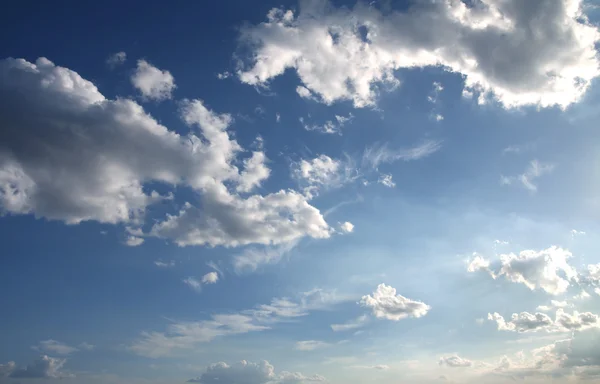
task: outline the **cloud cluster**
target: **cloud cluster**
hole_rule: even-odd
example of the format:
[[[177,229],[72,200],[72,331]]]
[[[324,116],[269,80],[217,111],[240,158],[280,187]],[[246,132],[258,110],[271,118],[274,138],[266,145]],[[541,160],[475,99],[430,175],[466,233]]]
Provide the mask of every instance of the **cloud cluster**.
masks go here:
[[[473,364],[473,362],[467,359],[462,358],[457,355],[451,355],[453,356],[449,356],[441,357],[439,361],[439,365],[445,365],[449,367],[455,368],[460,367],[471,367]]]
[[[467,268],[469,272],[475,272],[481,270],[488,272],[492,278],[496,279],[503,276],[511,282],[523,284],[531,290],[540,289],[550,294],[555,295],[565,293],[573,281],[578,281],[578,272],[567,262],[572,256],[571,251],[555,246],[539,251],[531,250],[524,250],[517,255],[513,253],[501,255],[499,263],[492,264],[479,255],[475,256]],[[493,267],[498,267],[496,272]]]
[[[380,284],[372,295],[363,296],[360,301],[360,305],[370,309],[375,317],[396,321],[410,317],[418,318],[426,315],[431,307],[422,302],[409,299],[396,293],[396,289],[390,286],[384,284]]]
[[[579,331],[594,328],[600,328],[600,318],[598,315],[588,312],[581,313],[575,310],[572,315],[567,313],[560,307],[556,312],[555,320],[544,313],[538,312],[534,314],[526,312],[517,313],[513,314],[510,321],[506,321],[499,313],[488,314],[488,319],[497,323],[498,330],[504,331],[523,332],[536,332],[540,331],[551,332],[562,332]]]
[[[232,365],[222,362],[211,364],[201,376],[197,378],[188,380],[189,383],[215,384],[297,384],[312,382],[318,382],[325,381],[325,378],[319,375],[306,376],[298,372],[291,372],[283,371],[277,375],[274,366],[267,361],[262,361],[258,363],[253,363],[244,360]]]
[[[20,369],[13,361],[0,366],[0,378],[5,377],[21,379],[38,379],[42,378],[55,379],[72,377],[74,375],[61,371],[66,361],[66,359],[53,358],[43,354],[41,357],[30,364]]]
[[[93,84],[69,69],[57,66],[43,57],[32,63],[19,59],[0,60],[0,120],[5,128],[0,133],[0,209],[3,213],[29,214],[74,224],[89,220],[115,224],[143,225],[148,205],[173,199],[171,194],[162,195],[146,187],[148,183],[187,187],[200,194],[200,207],[185,202],[179,212],[157,222],[146,234],[137,228],[127,242],[131,245],[139,244],[144,236],[153,236],[173,241],[179,245],[239,246],[252,243],[271,244],[287,243],[308,235],[317,238],[328,238],[332,231],[318,210],[309,204],[302,194],[290,190],[264,195],[241,196],[238,192],[248,192],[259,185],[269,174],[264,165],[266,159],[263,152],[255,152],[243,162],[245,168],[241,170],[234,164],[244,151],[227,131],[232,121],[231,115],[214,113],[199,100],[183,101],[180,108],[181,119],[196,132],[180,135],[159,124],[134,101],[121,98],[107,100]]]
[[[301,1],[298,13],[280,8],[269,10],[266,21],[242,29],[241,38],[252,50],[250,60],[236,73],[242,82],[253,85],[263,85],[292,68],[301,80],[300,95],[330,104],[342,100],[351,100],[356,108],[375,105],[378,90],[382,87],[393,88],[399,84],[393,72],[398,69],[432,66],[440,66],[464,76],[466,95],[476,95],[481,104],[493,97],[506,107],[529,105],[566,107],[580,99],[600,71],[595,46],[600,34],[588,21],[583,11],[582,0],[533,1],[523,2],[519,0],[466,2],[457,0],[415,3],[405,11],[383,11],[360,1],[352,8],[335,8],[330,2]]]

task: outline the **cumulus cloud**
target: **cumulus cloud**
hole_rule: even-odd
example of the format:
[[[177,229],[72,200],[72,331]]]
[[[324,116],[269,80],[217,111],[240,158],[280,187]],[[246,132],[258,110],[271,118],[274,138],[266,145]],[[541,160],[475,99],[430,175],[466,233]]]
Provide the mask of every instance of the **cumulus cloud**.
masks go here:
[[[354,230],[354,226],[352,223],[348,222],[344,222],[339,225],[340,231],[343,233],[352,233]]]
[[[174,78],[169,71],[159,69],[144,60],[138,60],[136,69],[131,78],[131,81],[133,85],[145,98],[159,101],[172,98],[172,93],[176,87]]]
[[[127,57],[125,52],[121,51],[120,51],[109,56],[106,61],[107,65],[111,68],[114,68],[124,63],[125,62]]]
[[[19,368],[12,362],[7,365],[6,368],[0,367],[0,372],[5,369],[8,373],[8,377],[15,378],[63,378],[72,377],[73,375],[63,372],[62,369],[67,360],[64,359],[53,358],[43,354],[39,359],[23,368]]]
[[[598,315],[588,312],[581,313],[575,310],[572,315],[567,313],[561,308],[559,308],[554,319],[544,313],[539,312],[534,314],[526,312],[517,313],[513,314],[510,321],[506,321],[499,313],[488,314],[488,319],[497,323],[498,329],[502,331],[531,332],[543,331],[548,332],[560,332],[579,331],[594,328],[600,328],[600,320]]]
[[[230,115],[213,113],[199,100],[181,102],[181,118],[197,131],[182,137],[159,124],[134,101],[120,98],[113,100],[106,99],[93,84],[67,68],[56,66],[47,59],[41,58],[34,64],[21,59],[0,60],[0,100],[4,108],[0,109],[0,120],[6,128],[0,132],[0,208],[3,213],[29,214],[74,224],[89,220],[110,223],[142,224],[148,205],[172,199],[172,195],[161,195],[144,187],[151,182],[189,187],[200,193],[201,209],[187,202],[177,213],[157,222],[147,234],[139,231],[130,234],[138,238],[153,236],[173,241],[179,245],[239,246],[252,243],[271,244],[285,243],[308,235],[323,239],[333,233],[318,210],[307,203],[304,195],[290,190],[264,195],[251,195],[243,198],[235,192],[239,189],[245,191],[258,184],[265,177],[261,156],[254,155],[245,163],[250,168],[241,170],[233,164],[242,149],[226,130],[233,121]]]
[[[203,284],[215,284],[219,279],[218,273],[216,272],[211,272],[204,275],[201,280]]]
[[[509,108],[527,105],[567,107],[581,98],[599,72],[599,64],[595,48],[600,35],[596,28],[588,22],[580,0],[563,0],[551,2],[526,2],[511,0],[473,2],[451,1],[415,3],[406,11],[381,11],[375,7],[359,1],[353,8],[337,8],[326,2],[301,1],[298,13],[281,8],[270,9],[266,21],[242,29],[241,38],[252,50],[250,60],[236,73],[242,82],[253,85],[267,85],[270,80],[281,75],[288,69],[294,70],[300,78],[303,96],[311,96],[327,104],[350,99],[356,108],[375,105],[378,89],[393,88],[399,83],[393,73],[397,69],[432,66],[441,66],[464,76],[465,90],[483,103],[492,98]]]
[[[396,293],[396,289],[390,286],[384,284],[380,284],[372,295],[363,296],[359,304],[370,309],[375,317],[396,321],[410,317],[419,318],[425,316],[431,308],[431,307],[422,302],[412,300]]]
[[[438,365],[445,365],[449,367],[455,368],[462,367],[471,367],[473,364],[473,362],[467,359],[462,358],[457,355],[454,355],[450,356],[441,357]]]
[[[298,372],[291,372],[283,371],[277,374],[273,365],[266,361],[255,363],[244,361],[231,365],[222,362],[211,364],[201,376],[197,378],[189,380],[189,383],[215,384],[299,384],[309,382],[325,381],[325,378],[319,375],[306,376]]]
[[[567,262],[572,256],[570,251],[554,246],[543,250],[538,251],[532,250],[526,250],[522,251],[517,255],[513,253],[500,255],[499,267],[497,271],[490,269],[490,262],[478,255],[477,255],[469,265],[468,272],[475,272],[479,270],[484,270],[488,272],[492,278],[496,279],[503,276],[509,281],[523,284],[532,290],[539,289],[543,290],[548,293],[554,295],[565,293],[571,284],[571,281],[577,281],[578,277],[577,271]]]
[[[145,240],[143,238],[131,235],[129,235],[126,240],[125,243],[127,246],[134,247],[139,246],[144,243]]]

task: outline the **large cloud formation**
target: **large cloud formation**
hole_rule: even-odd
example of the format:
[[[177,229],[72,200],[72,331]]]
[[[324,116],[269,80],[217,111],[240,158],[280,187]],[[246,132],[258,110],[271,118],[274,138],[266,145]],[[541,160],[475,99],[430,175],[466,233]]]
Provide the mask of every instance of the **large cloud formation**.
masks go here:
[[[240,170],[235,164],[245,152],[227,131],[232,122],[231,115],[214,113],[200,100],[182,101],[180,110],[181,118],[196,132],[181,136],[161,125],[132,100],[119,98],[112,100],[105,98],[94,85],[72,70],[54,65],[51,61],[41,57],[34,64],[22,59],[9,58],[0,63],[0,212],[16,214],[31,214],[72,224],[93,220],[105,223],[122,223],[141,226],[148,205],[173,198],[170,194],[159,194],[148,187],[149,183],[191,188],[199,197],[201,208],[186,202],[178,212],[157,223],[146,233],[136,230],[136,236],[154,236],[171,240],[180,245],[238,246],[252,243],[277,244],[296,240],[306,235],[318,238],[328,238],[332,231],[318,210],[309,204],[301,193],[283,190],[267,195],[247,195],[268,176],[263,152],[256,152],[243,162],[247,168]]]
[[[351,100],[356,108],[374,105],[379,86],[394,87],[399,83],[393,72],[398,69],[431,66],[440,66],[464,76],[467,96],[477,94],[481,104],[493,97],[507,108],[529,105],[566,107],[579,100],[599,73],[599,63],[594,44],[600,39],[599,31],[588,22],[582,10],[583,0],[474,0],[416,1],[407,11],[381,10],[371,4],[359,2],[352,8],[337,8],[325,1],[303,0],[298,13],[278,7],[270,11],[265,22],[242,29],[241,38],[252,50],[251,59],[236,73],[242,82],[253,85],[265,85],[288,69],[296,71],[302,83],[299,94],[304,98],[318,99],[327,104],[342,100]]]

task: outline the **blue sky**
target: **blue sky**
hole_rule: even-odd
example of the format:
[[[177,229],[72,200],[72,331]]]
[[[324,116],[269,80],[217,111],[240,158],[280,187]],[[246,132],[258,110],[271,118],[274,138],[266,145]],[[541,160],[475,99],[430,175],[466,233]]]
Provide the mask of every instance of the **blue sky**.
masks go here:
[[[579,0],[521,1],[514,0],[369,2],[303,0],[282,2],[133,2],[12,4],[0,17],[0,281],[4,309],[0,318],[0,383],[144,384],[197,382],[206,384],[379,383],[581,382],[600,378],[600,262],[598,108],[600,102],[599,5]]]

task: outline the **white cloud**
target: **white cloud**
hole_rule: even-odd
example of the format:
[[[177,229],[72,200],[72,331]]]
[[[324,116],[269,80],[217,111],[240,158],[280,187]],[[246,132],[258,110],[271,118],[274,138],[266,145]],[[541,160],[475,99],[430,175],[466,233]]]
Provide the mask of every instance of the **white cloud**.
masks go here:
[[[199,280],[193,277],[188,277],[184,279],[183,278],[182,282],[187,285],[194,290],[200,292],[202,288],[202,282]]]
[[[510,321],[506,321],[499,313],[488,314],[488,319],[497,323],[498,329],[502,331],[531,332],[543,331],[548,332],[560,332],[579,331],[594,328],[600,328],[600,319],[598,315],[588,312],[581,313],[575,310],[572,315],[567,313],[561,307],[556,311],[555,320],[545,314],[540,312],[533,314],[526,312],[518,313],[513,314]]]
[[[473,362],[469,360],[462,358],[457,355],[451,355],[453,356],[449,356],[441,357],[439,361],[439,365],[445,365],[449,367],[455,368],[464,367],[471,367],[473,364]]]
[[[398,69],[441,65],[451,71],[464,75],[466,91],[471,95],[478,94],[478,102],[483,103],[493,97],[506,107],[517,107],[527,105],[567,107],[581,98],[600,71],[595,45],[600,38],[600,34],[582,12],[582,0],[563,0],[550,3],[511,1],[479,2],[469,5],[460,1],[445,1],[412,6],[408,11],[383,11],[359,1],[353,8],[337,8],[326,2],[302,1],[297,14],[290,10],[275,8],[269,11],[266,22],[243,28],[241,37],[253,51],[249,63],[236,73],[242,82],[253,85],[266,85],[272,79],[283,74],[288,69],[294,69],[300,79],[303,95],[312,95],[327,104],[350,99],[356,107],[374,106],[380,85],[394,88],[399,84],[393,73]],[[494,47],[493,55],[488,47]]]
[[[175,265],[175,261],[172,260],[170,261],[165,262],[163,261],[158,260],[154,262],[155,265],[160,268],[167,268],[174,267]]]
[[[139,246],[144,243],[144,239],[143,238],[131,235],[129,235],[126,240],[125,243],[127,246],[134,247]]]
[[[138,60],[136,69],[131,78],[131,81],[134,87],[140,91],[145,98],[159,101],[172,98],[172,93],[176,87],[174,78],[169,71],[162,71],[144,60]]]
[[[396,289],[390,286],[384,284],[380,284],[372,295],[363,296],[360,301],[361,305],[371,309],[373,314],[378,318],[384,318],[390,320],[396,321],[410,317],[419,318],[427,314],[431,307],[422,302],[412,300],[400,295],[396,295]]]
[[[251,316],[239,314],[218,314],[211,316],[211,320],[207,320],[194,322],[174,322],[168,326],[166,332],[142,332],[140,338],[136,340],[128,347],[130,351],[142,356],[153,358],[169,356],[178,350],[188,350],[193,349],[197,344],[210,342],[217,337],[233,335],[266,330],[270,327],[257,324]]]
[[[283,256],[291,252],[296,246],[298,242],[296,241],[292,241],[290,242],[273,246],[262,246],[249,247],[243,250],[241,253],[234,255],[232,262],[234,268],[237,273],[252,272],[258,269],[259,266],[269,264],[273,264],[279,262]]]
[[[404,161],[412,161],[427,157],[441,149],[441,141],[426,141],[419,145],[411,148],[405,148],[394,150],[389,148],[387,144],[372,145],[366,148],[363,154],[362,161],[363,167],[377,169],[382,164],[390,163],[401,160]]]
[[[201,282],[204,284],[212,284],[217,283],[217,282],[219,279],[217,272],[212,272],[205,274],[202,278]]]
[[[120,51],[109,56],[106,61],[107,65],[111,68],[114,68],[119,65],[123,64],[126,60],[127,57],[125,52],[121,51]]]
[[[86,342],[82,342],[82,343],[78,345],[78,349],[80,350],[87,351],[91,351],[95,349],[97,347],[94,345]]]
[[[291,372],[283,371],[277,375],[274,366],[267,361],[255,363],[244,361],[231,365],[222,362],[211,364],[201,376],[187,381],[191,383],[215,384],[299,384],[309,382],[325,381],[325,378],[319,375],[307,376],[298,372]]]
[[[281,119],[281,115],[278,113],[276,113],[276,122],[279,123]]]
[[[255,151],[250,158],[244,160],[244,170],[241,172],[237,189],[238,192],[250,192],[256,187],[260,186],[261,182],[268,178],[270,174],[270,169],[265,164],[267,159],[263,151]]]
[[[354,230],[354,226],[352,223],[348,222],[344,222],[339,225],[340,231],[343,233],[352,233]]]
[[[393,188],[396,186],[395,182],[393,182],[391,174],[382,174],[377,182],[389,188]]]
[[[56,66],[47,59],[41,58],[34,64],[21,59],[0,60],[0,101],[7,107],[0,110],[0,121],[8,128],[0,131],[0,208],[3,213],[28,214],[73,224],[88,220],[117,224],[142,225],[147,206],[160,201],[172,199],[172,195],[161,196],[156,192],[144,190],[145,184],[152,182],[189,187],[200,194],[200,209],[187,202],[178,213],[157,222],[148,233],[135,233],[136,237],[154,236],[173,241],[179,245],[239,246],[252,243],[281,244],[309,235],[319,238],[329,237],[332,232],[319,211],[307,203],[303,195],[290,190],[244,198],[235,193],[238,185],[254,185],[263,178],[250,169],[245,173],[233,164],[242,149],[226,130],[233,120],[226,114],[220,115],[208,110],[200,100],[181,102],[181,116],[188,125],[197,128],[198,135],[190,133],[182,137],[159,124],[134,101],[122,98],[107,100],[94,85],[68,69]]]
[[[335,332],[340,332],[352,330],[357,329],[362,327],[367,323],[368,319],[367,315],[362,315],[357,318],[345,323],[341,324],[333,324],[331,325],[331,329]]]
[[[554,170],[554,164],[541,163],[537,160],[533,159],[529,164],[526,170],[521,175],[509,177],[505,176],[501,176],[500,184],[505,185],[511,185],[515,182],[519,182],[528,190],[533,193],[537,192],[537,186],[534,182],[537,178],[550,173]]]
[[[13,369],[11,370],[8,377],[15,378],[52,378],[54,379],[71,377],[73,376],[62,371],[63,366],[66,362],[66,359],[53,358],[45,355],[42,355],[39,359],[23,368],[17,368],[13,363],[8,365],[8,367]]]
[[[49,353],[61,355],[68,355],[78,351],[78,349],[76,348],[55,340],[49,339],[50,340],[41,341],[38,346],[31,347],[35,350],[40,351],[45,353]]]
[[[311,311],[331,309],[335,304],[348,299],[335,293],[318,289],[302,293],[297,301],[286,298],[275,298],[268,304],[263,304],[238,313],[214,314],[207,320],[192,322],[183,322],[173,321],[168,326],[165,332],[142,332],[140,337],[129,345],[128,349],[132,352],[145,357],[156,358],[170,356],[179,351],[188,351],[194,348],[199,344],[210,342],[218,337],[234,335],[267,330],[277,323],[291,319],[308,315]],[[196,280],[198,284],[202,283]]]
[[[314,131],[326,134],[337,134],[341,135],[341,130],[344,125],[352,120],[355,117],[350,113],[347,117],[338,115],[335,115],[335,121],[329,120],[322,124],[313,124],[309,123],[302,117],[299,118],[299,120],[305,130],[310,131]]]
[[[202,285],[214,284],[218,282],[219,277],[217,272],[211,272],[206,274],[199,279],[192,277],[188,277],[182,280],[184,284],[188,285],[189,287],[198,292],[202,291]]]
[[[503,276],[509,281],[523,284],[532,290],[541,289],[550,294],[555,295],[565,293],[571,284],[571,281],[577,281],[578,275],[575,269],[569,265],[568,261],[572,256],[571,252],[562,248],[553,246],[544,250],[537,251],[533,250],[526,250],[522,251],[517,255],[513,253],[500,255],[499,272],[494,272],[490,267],[490,262],[477,255],[468,267],[468,272],[475,272],[479,270],[485,270],[495,279]]]
[[[296,342],[295,349],[299,350],[300,351],[312,351],[312,350],[324,348],[329,346],[331,345],[325,342],[316,340],[308,340],[306,341],[300,341]]]

